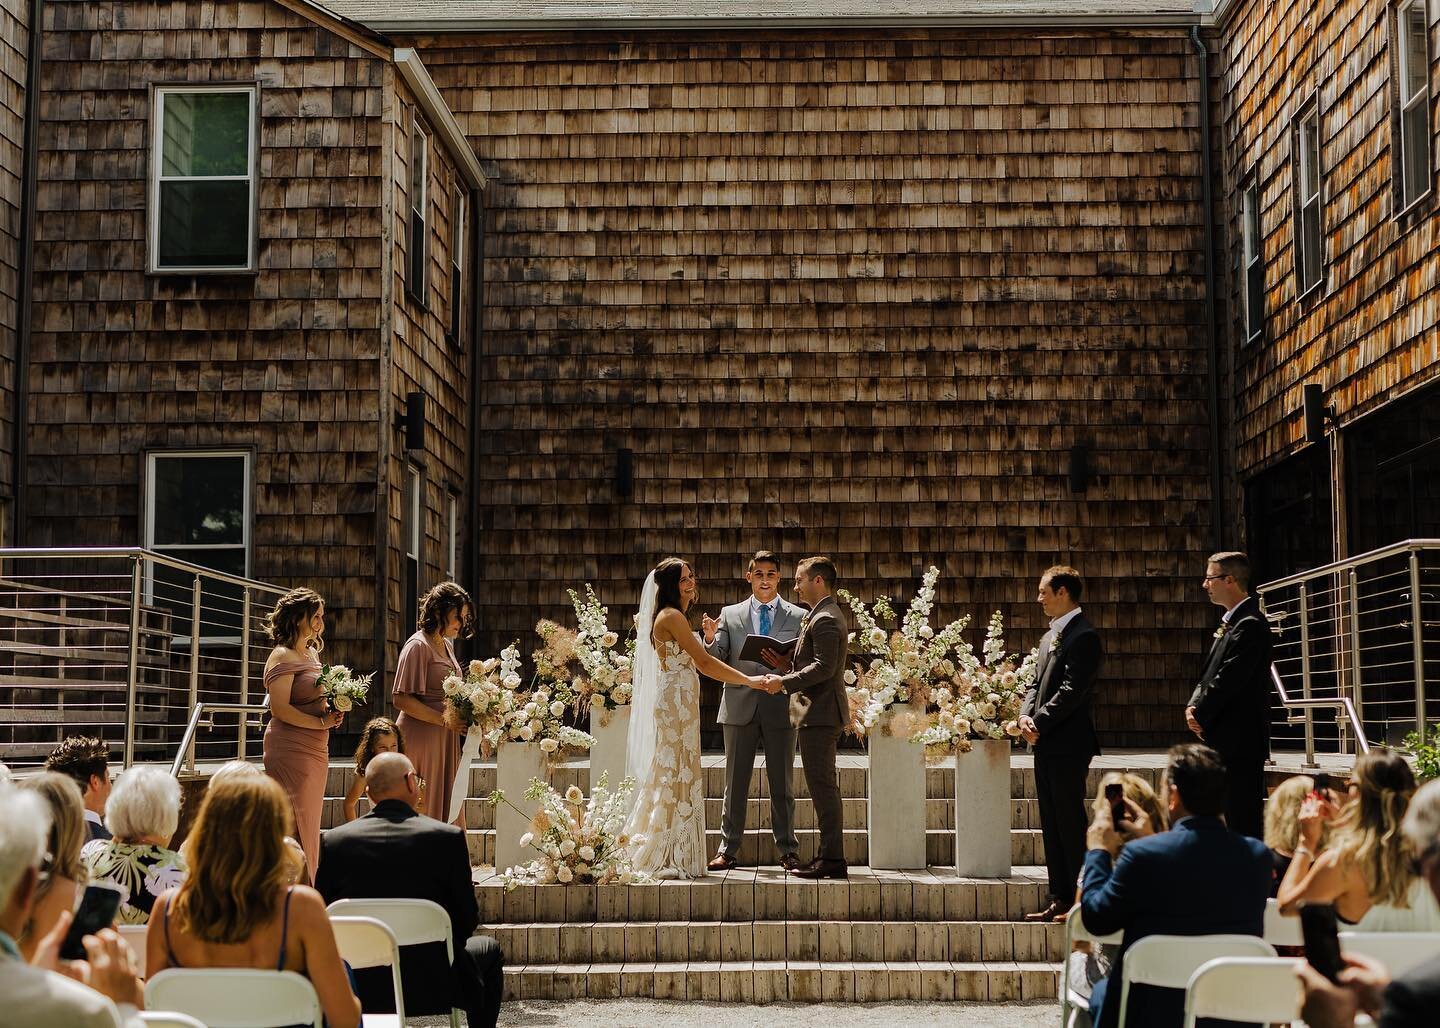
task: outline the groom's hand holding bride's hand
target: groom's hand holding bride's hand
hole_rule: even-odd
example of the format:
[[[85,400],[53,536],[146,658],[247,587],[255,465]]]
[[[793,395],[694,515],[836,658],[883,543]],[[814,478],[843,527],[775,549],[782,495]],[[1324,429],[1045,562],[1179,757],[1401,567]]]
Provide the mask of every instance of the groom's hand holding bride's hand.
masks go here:
[[[783,687],[780,677],[776,675],[750,676],[748,684],[750,688],[766,692],[773,695],[781,691]]]

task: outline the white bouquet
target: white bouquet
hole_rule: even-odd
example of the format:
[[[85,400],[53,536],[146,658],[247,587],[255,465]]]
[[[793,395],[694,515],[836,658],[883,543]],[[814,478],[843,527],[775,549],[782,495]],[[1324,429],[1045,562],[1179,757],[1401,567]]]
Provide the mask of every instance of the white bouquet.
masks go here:
[[[446,726],[454,731],[477,729],[481,740],[481,748],[487,757],[498,742],[507,716],[516,706],[516,692],[522,681],[519,674],[520,658],[517,647],[513,644],[504,650],[499,658],[471,661],[464,676],[451,675],[441,684],[446,706],[443,715]]]
[[[358,677],[351,669],[343,665],[324,665],[320,673],[317,682],[330,709],[342,713],[350,711],[356,703],[363,703],[366,699],[374,673]]]

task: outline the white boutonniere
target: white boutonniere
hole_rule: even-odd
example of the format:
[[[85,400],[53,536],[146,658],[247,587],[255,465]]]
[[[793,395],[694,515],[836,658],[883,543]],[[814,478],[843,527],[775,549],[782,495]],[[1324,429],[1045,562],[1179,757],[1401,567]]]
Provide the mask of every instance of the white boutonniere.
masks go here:
[[[1052,654],[1058,651],[1059,647],[1059,639],[1058,634],[1052,636],[1049,645],[1049,652]]]
[[[1213,634],[1213,638],[1216,640],[1222,639],[1227,633],[1229,628],[1228,623],[1222,622]]]

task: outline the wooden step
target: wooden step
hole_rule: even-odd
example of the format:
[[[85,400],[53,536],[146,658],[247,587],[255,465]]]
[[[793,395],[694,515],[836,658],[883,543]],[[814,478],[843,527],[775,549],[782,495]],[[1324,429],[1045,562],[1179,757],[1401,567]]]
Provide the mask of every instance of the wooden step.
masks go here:
[[[507,1000],[550,1000],[644,998],[753,1004],[780,1002],[882,1002],[912,1000],[935,1001],[980,1001],[1055,1000],[1061,972],[1057,964],[1038,962],[979,963],[932,961],[859,962],[775,961],[591,963],[506,965],[504,994]]]

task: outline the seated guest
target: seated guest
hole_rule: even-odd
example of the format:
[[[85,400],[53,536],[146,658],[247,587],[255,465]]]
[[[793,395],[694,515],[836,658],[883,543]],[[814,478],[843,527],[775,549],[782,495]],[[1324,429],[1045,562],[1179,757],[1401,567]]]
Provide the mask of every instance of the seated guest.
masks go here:
[[[85,938],[86,961],[60,961],[56,953],[73,917],[68,910],[62,912],[54,926],[40,942],[33,963],[22,960],[15,939],[34,918],[33,905],[39,886],[49,827],[49,812],[39,791],[0,782],[0,1023],[9,1026],[64,1026],[68,1028],[119,1028],[122,1024],[140,1027],[134,1017],[144,998],[129,949],[112,929]]]
[[[1433,957],[1393,981],[1383,967],[1371,959],[1346,955],[1347,966],[1340,974],[1340,984],[1335,986],[1308,965],[1302,965],[1300,973],[1306,991],[1302,1015],[1308,1028],[1353,1028],[1358,1011],[1372,1016],[1381,1028],[1429,1028],[1436,1023],[1436,1012],[1440,1007],[1440,957]],[[1402,832],[1412,852],[1418,855],[1415,863],[1432,899],[1440,901],[1440,780],[1422,786],[1415,794],[1402,824]]]
[[[77,784],[65,774],[45,772],[26,779],[20,786],[38,794],[46,806],[49,816],[49,829],[42,878],[35,895],[31,921],[24,929],[19,939],[22,955],[28,961],[34,958],[39,941],[49,934],[63,913],[74,910],[87,875],[81,859],[81,850],[87,835],[82,798]]]
[[[1277,895],[1283,913],[1295,913],[1301,902],[1332,903],[1341,922],[1357,931],[1440,931],[1440,909],[1420,878],[1411,869],[1412,854],[1399,829],[1416,786],[1413,772],[1402,754],[1388,750],[1374,750],[1357,758],[1350,783],[1351,796],[1336,819],[1330,844],[1317,856],[1327,804],[1316,796],[1306,799],[1300,814],[1300,841]]]
[[[1268,852],[1261,841],[1231,832],[1222,818],[1228,795],[1225,768],[1216,752],[1201,744],[1184,744],[1171,749],[1167,771],[1169,831],[1143,836],[1145,825],[1132,826],[1139,837],[1126,844],[1113,825],[1107,805],[1097,816],[1088,833],[1081,903],[1085,926],[1096,935],[1124,932],[1124,940],[1109,978],[1093,987],[1091,1016],[1101,1028],[1117,1026],[1120,980],[1125,953],[1138,939],[1157,934],[1192,935],[1227,933],[1261,936],[1272,874]],[[1135,986],[1130,991],[1128,1024],[1133,1028],[1176,1025],[1183,1019],[1184,991]]]
[[[352,821],[359,817],[358,804],[366,788],[365,770],[373,758],[381,753],[392,752],[404,753],[405,749],[402,735],[393,721],[386,717],[379,717],[371,720],[365,725],[355,753],[354,777],[343,802],[345,821]],[[423,804],[415,809],[423,813]]]
[[[91,880],[113,882],[122,891],[122,901],[116,916],[117,924],[146,925],[156,898],[185,880],[186,866],[181,854],[168,848],[179,822],[181,795],[180,785],[170,774],[156,767],[136,766],[125,771],[117,778],[106,806],[106,821],[114,837],[86,843],[81,855]]]
[[[1299,818],[1302,806],[1314,789],[1314,780],[1308,776],[1298,775],[1286,780],[1270,794],[1265,806],[1264,821],[1264,841],[1270,852],[1275,876],[1271,896],[1276,894],[1293,858],[1295,850],[1301,843]]]
[[[327,831],[321,839],[321,861],[316,885],[327,903],[346,898],[417,898],[435,901],[450,915],[455,956],[451,969],[445,970],[443,946],[406,947],[402,952],[402,978],[407,1015],[448,1012],[453,1005],[465,1008],[471,1028],[492,1028],[497,1022],[503,989],[502,953],[494,938],[472,935],[479,921],[464,830],[415,813],[419,792],[414,767],[404,754],[390,753],[377,756],[366,768],[367,792],[373,806],[367,816]],[[394,1012],[388,969],[357,970],[357,988],[367,1012]]]
[[[45,769],[70,776],[81,789],[89,840],[109,839],[110,832],[102,819],[111,788],[108,747],[101,739],[85,736],[73,736],[64,740],[46,759]]]
[[[259,968],[294,971],[308,978],[315,989],[329,1028],[353,1028],[360,1022],[360,1006],[351,990],[323,902],[313,889],[287,884],[290,867],[283,841],[290,821],[290,801],[281,787],[267,776],[236,775],[209,787],[183,851],[190,870],[184,882],[155,901],[146,938],[148,975],[170,968]]]

